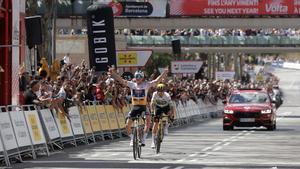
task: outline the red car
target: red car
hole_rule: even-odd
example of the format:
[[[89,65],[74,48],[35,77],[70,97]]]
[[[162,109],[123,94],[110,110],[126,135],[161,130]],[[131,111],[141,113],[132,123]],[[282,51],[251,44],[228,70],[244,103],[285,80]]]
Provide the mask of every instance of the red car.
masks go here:
[[[241,127],[258,127],[263,126],[270,130],[276,130],[276,106],[267,92],[262,90],[256,89],[258,90],[252,89],[240,89],[232,92],[228,100],[224,102],[226,104],[224,108],[223,117],[223,130],[233,130],[234,126]]]

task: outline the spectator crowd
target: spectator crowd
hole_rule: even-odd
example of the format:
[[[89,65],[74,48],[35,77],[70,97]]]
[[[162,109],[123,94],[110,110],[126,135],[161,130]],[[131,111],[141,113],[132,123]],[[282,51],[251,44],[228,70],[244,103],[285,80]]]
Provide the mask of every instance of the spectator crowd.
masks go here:
[[[300,29],[292,28],[285,28],[279,29],[275,28],[249,29],[227,29],[223,28],[215,29],[208,29],[200,28],[196,29],[190,28],[192,29],[173,29],[169,30],[149,29],[131,29],[115,30],[115,33],[127,36],[133,35],[138,36],[273,36],[299,36],[300,34]],[[86,28],[80,29],[72,29],[62,28],[58,30],[58,34],[63,35],[85,35],[87,34],[87,30]]]
[[[130,35],[143,36],[196,36],[273,36],[299,36],[300,34],[300,29],[291,28],[285,29],[277,29],[273,28],[263,29],[227,29],[223,28],[217,29],[206,29],[200,28],[198,29],[175,29],[169,30],[147,29],[126,29],[117,31],[117,33],[123,34],[126,36]]]
[[[112,78],[109,72],[98,74],[96,73],[94,68],[90,69],[87,68],[85,61],[82,61],[81,65],[77,66],[70,63],[63,62],[57,74],[53,76],[50,71],[42,67],[39,70],[38,75],[34,76],[30,75],[30,73],[25,71],[24,67],[21,67],[20,72],[20,81],[21,103],[26,105],[33,104],[44,107],[56,109],[68,116],[68,107],[75,105],[81,106],[87,102],[98,102],[101,104],[108,104],[112,105],[116,108],[121,109],[131,102],[131,98],[130,89],[120,84]],[[217,104],[218,99],[224,100],[229,95],[231,90],[241,87],[254,88],[264,88],[270,92],[272,92],[272,86],[277,85],[279,80],[273,75],[265,72],[261,69],[260,73],[265,74],[265,80],[258,82],[252,80],[247,76],[238,80],[224,80],[193,79],[189,78],[182,79],[176,78],[163,80],[167,87],[167,89],[176,105],[181,104],[185,107],[188,100],[192,100],[197,103],[200,98],[205,103]],[[149,91],[149,101],[155,88],[154,88]],[[146,79],[150,80],[153,79],[156,75],[151,75]]]

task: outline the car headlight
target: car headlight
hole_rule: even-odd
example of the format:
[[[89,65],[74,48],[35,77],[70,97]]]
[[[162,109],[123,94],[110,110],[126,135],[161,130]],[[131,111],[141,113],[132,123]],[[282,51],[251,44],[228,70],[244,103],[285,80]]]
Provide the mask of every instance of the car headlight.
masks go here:
[[[224,110],[224,113],[227,114],[233,114],[235,112],[232,110]]]
[[[261,113],[264,114],[268,114],[272,113],[272,110],[270,109],[265,109],[267,110],[262,110]]]

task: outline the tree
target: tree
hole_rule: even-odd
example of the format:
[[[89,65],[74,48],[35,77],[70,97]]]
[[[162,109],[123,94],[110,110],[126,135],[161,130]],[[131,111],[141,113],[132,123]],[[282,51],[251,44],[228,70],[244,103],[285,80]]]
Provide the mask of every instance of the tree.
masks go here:
[[[155,71],[153,70],[157,70],[158,73],[158,68],[163,68],[170,65],[172,60],[173,60],[172,55],[168,54],[167,53],[163,54],[154,53],[151,57],[145,68],[148,75],[150,75]]]

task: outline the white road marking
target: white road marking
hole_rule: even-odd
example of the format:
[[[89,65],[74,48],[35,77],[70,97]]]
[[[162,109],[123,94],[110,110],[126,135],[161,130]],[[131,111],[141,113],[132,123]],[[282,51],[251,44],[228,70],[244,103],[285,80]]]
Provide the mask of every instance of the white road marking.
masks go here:
[[[222,140],[222,142],[226,142],[230,140],[229,139],[226,139]]]
[[[159,157],[161,154],[162,153],[156,154],[156,152],[154,156]]]
[[[283,113],[282,113],[281,117],[277,118],[277,121],[279,121],[283,119],[284,118],[286,117],[284,116],[288,116],[292,114],[292,112],[285,112]]]
[[[211,151],[217,151],[222,149],[224,147],[221,146],[219,146],[215,148]]]
[[[227,146],[231,144],[231,142],[228,142],[223,145],[223,146]]]
[[[205,147],[207,148],[202,149],[202,152],[205,152],[211,149],[213,149],[210,151],[217,151],[222,149],[224,147],[222,146],[227,146],[233,142],[238,141],[240,139],[244,138],[243,135],[248,135],[252,133],[250,133],[246,130],[243,130],[245,131],[239,133],[236,135],[229,138],[224,139],[221,141],[216,143],[210,147]],[[201,156],[201,157],[205,157],[209,154],[204,154],[202,155]],[[192,154],[192,155],[189,156],[191,157],[196,156]],[[220,146],[218,145],[222,144],[223,142],[224,144]],[[224,143],[225,141],[227,143]]]
[[[238,136],[233,136],[229,138],[231,139],[231,140],[236,138]]]
[[[188,155],[190,156],[188,157],[193,157],[198,155],[200,153],[197,152],[193,154]]]
[[[177,160],[177,162],[182,162],[186,160],[187,159],[181,159]]]
[[[218,142],[214,144],[213,147],[216,146],[220,145],[222,142]]]
[[[185,166],[181,166],[174,168],[175,169],[183,169],[184,167]]]
[[[207,147],[201,150],[203,152],[204,151],[206,151],[213,148],[211,147]]]
[[[294,85],[296,81],[295,79],[294,79],[291,84],[290,84],[288,88],[291,89]]]
[[[111,154],[111,156],[116,156],[121,154],[119,153],[115,153]]]
[[[200,156],[201,157],[206,157],[210,154],[208,153],[206,153]]]
[[[162,169],[169,169],[171,167],[169,166],[165,166],[165,167],[160,168]]]
[[[238,133],[237,136],[243,135],[245,133],[240,132],[242,133]]]

